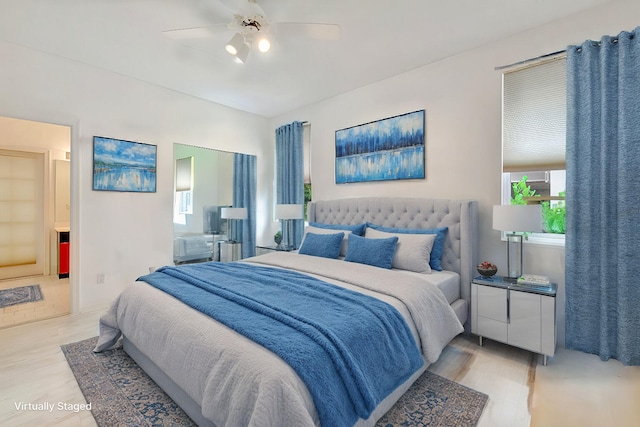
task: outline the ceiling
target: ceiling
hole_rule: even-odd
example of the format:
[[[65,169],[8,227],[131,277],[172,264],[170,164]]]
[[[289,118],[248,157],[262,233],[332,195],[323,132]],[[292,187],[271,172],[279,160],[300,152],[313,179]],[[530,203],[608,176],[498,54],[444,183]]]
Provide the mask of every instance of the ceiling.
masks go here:
[[[339,23],[341,30],[340,41],[329,41],[276,33],[272,35],[272,48],[266,55],[254,50],[245,64],[236,64],[223,48],[234,33],[222,26],[220,31],[207,38],[180,40],[167,36],[166,30],[230,23],[242,0],[0,0],[0,39],[9,42],[107,70],[210,101],[267,117],[271,117],[402,73],[464,51],[610,1],[606,0],[461,0],[448,2],[440,0],[256,0],[272,22]]]

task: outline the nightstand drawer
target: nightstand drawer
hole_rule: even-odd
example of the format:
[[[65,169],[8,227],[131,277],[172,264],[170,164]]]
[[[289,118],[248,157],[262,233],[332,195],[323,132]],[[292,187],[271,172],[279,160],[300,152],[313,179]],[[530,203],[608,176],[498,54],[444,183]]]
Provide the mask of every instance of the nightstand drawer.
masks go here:
[[[484,317],[479,316],[477,319],[477,334],[498,341],[507,343],[508,338],[508,325],[506,322],[502,322],[492,319]]]
[[[478,316],[494,320],[505,323],[507,322],[507,290],[495,287],[487,286],[478,286],[477,295],[478,300],[477,302]]]

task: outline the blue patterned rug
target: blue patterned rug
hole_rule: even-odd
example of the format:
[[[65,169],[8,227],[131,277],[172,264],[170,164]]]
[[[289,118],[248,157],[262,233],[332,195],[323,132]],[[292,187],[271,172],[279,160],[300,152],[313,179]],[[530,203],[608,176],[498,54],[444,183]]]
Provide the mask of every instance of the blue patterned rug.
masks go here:
[[[100,353],[92,353],[98,337],[60,346],[87,401],[92,404],[92,413],[99,427],[126,426],[196,426],[191,420],[144,372],[121,348]],[[488,396],[427,371],[415,382],[407,392],[375,426],[379,427],[406,426],[442,427],[455,426],[476,426],[488,399]]]
[[[30,285],[28,286],[18,287],[4,290],[0,290],[0,308],[2,308],[14,305],[38,301],[43,300],[43,295],[39,285]]]

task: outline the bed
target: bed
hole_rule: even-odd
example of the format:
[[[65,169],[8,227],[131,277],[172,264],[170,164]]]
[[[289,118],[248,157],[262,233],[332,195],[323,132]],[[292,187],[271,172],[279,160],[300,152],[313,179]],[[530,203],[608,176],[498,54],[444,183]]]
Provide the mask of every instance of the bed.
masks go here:
[[[468,328],[470,284],[477,261],[477,205],[475,201],[404,198],[354,198],[309,203],[308,214],[309,222],[327,229],[365,224],[379,227],[374,233],[394,233],[399,230],[431,230],[446,227],[441,259],[442,270],[427,274],[375,267],[339,258],[331,259],[295,253],[275,252],[234,263],[232,268],[279,272],[279,276],[287,274],[303,274],[311,280],[317,279],[338,292],[349,292],[371,300],[365,304],[391,306],[406,322],[408,341],[412,339],[421,359],[419,367],[407,367],[403,377],[385,385],[387,391],[373,399],[363,399],[367,409],[355,411],[359,416],[344,424],[333,419],[327,423],[327,411],[318,400],[318,385],[305,383],[302,379],[330,376],[331,369],[316,369],[315,361],[303,374],[294,363],[285,363],[291,351],[279,354],[274,350],[290,337],[276,332],[269,335],[278,338],[261,345],[243,335],[239,329],[225,325],[225,320],[218,321],[178,300],[168,293],[174,291],[171,284],[162,290],[143,281],[136,281],[119,296],[100,321],[100,336],[96,352],[111,347],[121,338],[126,351],[184,410],[199,426],[276,425],[300,426],[325,424],[373,426],[437,357],[451,338]],[[384,363],[402,364],[404,359],[398,354],[398,359]],[[384,358],[395,357],[394,352],[385,351]],[[360,240],[348,235],[349,245]],[[204,264],[188,268],[208,268]],[[167,273],[186,274],[184,270]]]

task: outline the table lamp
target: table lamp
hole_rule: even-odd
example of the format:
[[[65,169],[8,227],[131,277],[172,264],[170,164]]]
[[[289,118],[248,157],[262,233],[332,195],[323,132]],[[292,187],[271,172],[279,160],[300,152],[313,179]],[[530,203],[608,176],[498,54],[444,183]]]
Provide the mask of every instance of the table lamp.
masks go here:
[[[540,204],[533,204],[531,205],[497,205],[493,207],[493,229],[507,232],[506,236],[507,242],[507,266],[508,274],[505,279],[515,282],[523,273],[523,235],[515,233],[530,232],[542,232],[542,208]]]
[[[229,219],[229,231],[228,229],[229,240],[232,242],[236,242],[237,231],[234,227],[235,221],[247,219],[248,215],[247,208],[221,208],[221,219]]]
[[[286,243],[285,243],[289,248],[289,239],[288,237],[292,232],[290,224],[291,220],[304,219],[304,208],[303,204],[277,204],[275,208],[275,217],[282,221],[283,239]],[[277,245],[281,247],[281,244]]]

